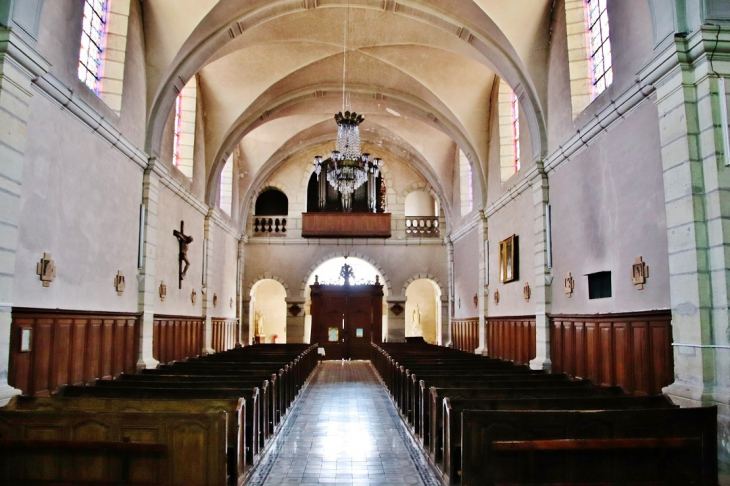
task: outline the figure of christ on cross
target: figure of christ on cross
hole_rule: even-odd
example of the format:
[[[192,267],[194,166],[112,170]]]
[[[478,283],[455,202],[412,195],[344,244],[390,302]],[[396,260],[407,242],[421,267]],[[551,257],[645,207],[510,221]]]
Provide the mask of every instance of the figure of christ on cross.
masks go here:
[[[187,257],[188,246],[193,240],[192,236],[186,235],[184,233],[184,221],[181,221],[180,230],[181,231],[173,230],[173,235],[178,239],[179,245],[179,288],[182,288],[182,280],[184,280],[186,273],[190,265],[190,263]],[[182,265],[183,261],[185,264],[184,269]]]

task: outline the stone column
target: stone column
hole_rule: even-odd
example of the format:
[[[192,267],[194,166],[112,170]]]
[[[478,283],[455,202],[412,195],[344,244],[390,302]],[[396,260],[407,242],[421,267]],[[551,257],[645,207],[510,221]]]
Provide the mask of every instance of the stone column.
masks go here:
[[[252,332],[250,324],[250,306],[251,302],[248,296],[242,296],[241,303],[241,341],[244,346],[252,345]]]
[[[387,300],[388,312],[388,325],[387,342],[405,342],[405,310],[406,296],[389,296]],[[396,310],[394,313],[394,306]]]
[[[488,355],[488,348],[486,340],[486,317],[488,314],[488,306],[487,302],[488,294],[488,281],[486,275],[487,262],[486,260],[487,256],[485,247],[485,243],[488,238],[488,222],[483,211],[479,210],[480,221],[477,225],[479,248],[479,260],[478,265],[479,269],[478,278],[479,282],[480,296],[478,302],[478,315],[479,321],[478,325],[479,333],[479,347],[475,350],[475,354]]]
[[[669,257],[670,297],[672,312],[675,381],[663,391],[681,406],[718,405],[719,470],[730,474],[730,389],[730,320],[728,314],[728,299],[730,284],[730,168],[725,165],[727,155],[723,144],[723,131],[729,128],[721,125],[720,97],[729,95],[719,92],[719,75],[730,79],[730,29],[707,26],[684,38],[675,37],[674,43],[641,74],[652,80],[656,88],[661,142]],[[709,55],[714,56],[713,66],[709,61]]]
[[[286,339],[287,343],[305,343],[305,338],[304,334],[305,328],[305,299],[298,297],[293,297],[286,300],[287,311],[286,316]]]
[[[204,269],[202,287],[202,310],[205,321],[204,328],[204,346],[201,351],[203,355],[213,354],[216,352],[212,347],[212,321],[213,313],[215,308],[213,304],[213,293],[208,286],[213,280],[213,276],[212,265],[214,257],[213,253],[214,233],[214,219],[216,208],[210,208],[205,218],[204,225],[204,243],[205,252],[203,256],[204,260]]]
[[[448,295],[441,295],[440,306],[441,327],[440,332],[438,336],[438,345],[444,346],[444,343],[449,340],[449,299]]]
[[[534,302],[536,318],[536,358],[530,361],[530,368],[535,369],[551,370],[550,352],[550,324],[548,316],[551,310],[552,290],[552,283],[553,277],[548,266],[548,249],[547,234],[548,229],[546,212],[549,200],[549,187],[548,180],[542,169],[543,164],[539,163],[538,171],[532,183],[534,216],[535,252],[534,258],[535,276],[532,292],[532,298]]]
[[[163,163],[156,157],[151,157],[144,174],[143,181],[142,201],[145,216],[143,230],[142,265],[139,269],[138,302],[138,309],[142,315],[140,325],[140,342],[137,369],[155,368],[160,364],[153,356],[153,334],[155,305],[159,298],[159,288],[162,282],[156,279],[156,256],[159,195],[161,183],[161,178],[165,176],[166,169]],[[174,286],[178,282],[166,282],[166,287]]]
[[[29,116],[29,106],[33,93],[31,84],[34,79],[48,71],[50,64],[30,46],[9,29],[0,28],[0,246],[3,250],[0,254],[0,406],[5,405],[13,395],[20,394],[20,390],[15,389],[8,384],[8,372],[14,286],[14,279],[18,241],[20,207],[25,149],[27,144],[26,127]]]

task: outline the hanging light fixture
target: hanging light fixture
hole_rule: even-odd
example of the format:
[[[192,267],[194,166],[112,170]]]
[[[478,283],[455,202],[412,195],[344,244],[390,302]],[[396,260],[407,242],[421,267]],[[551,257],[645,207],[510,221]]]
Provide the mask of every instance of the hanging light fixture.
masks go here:
[[[347,36],[349,28],[349,2],[348,2],[344,33],[343,60],[343,111],[336,114],[334,118],[338,126],[338,130],[335,150],[331,153],[331,157],[325,160],[319,155],[314,157],[315,172],[318,179],[323,169],[327,182],[340,194],[343,210],[351,212],[352,194],[367,181],[370,186],[370,192],[374,192],[375,180],[379,175],[384,162],[379,158],[370,159],[370,154],[361,152],[359,125],[364,121],[364,117],[354,112],[345,111],[346,89],[346,66]],[[368,198],[370,210],[376,211],[376,199],[372,194]]]

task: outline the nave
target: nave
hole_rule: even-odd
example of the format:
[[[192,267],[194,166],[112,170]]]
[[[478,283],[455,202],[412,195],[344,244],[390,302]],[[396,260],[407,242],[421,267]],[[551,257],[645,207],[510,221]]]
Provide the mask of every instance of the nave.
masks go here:
[[[318,366],[278,437],[264,457],[249,482],[250,486],[270,486],[308,484],[367,485],[439,485],[425,459],[410,437],[369,361],[325,361]]]

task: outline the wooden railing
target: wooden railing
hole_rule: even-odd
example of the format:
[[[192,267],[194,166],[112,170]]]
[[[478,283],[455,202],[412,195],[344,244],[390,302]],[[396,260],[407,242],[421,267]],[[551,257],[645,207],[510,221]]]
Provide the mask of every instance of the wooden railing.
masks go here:
[[[478,318],[470,318],[468,319],[453,319],[450,321],[451,333],[451,347],[457,349],[471,353],[474,353],[479,346],[479,341]]]
[[[153,357],[164,364],[174,361],[179,361],[192,357],[200,355],[203,349],[204,333],[204,317],[173,316],[155,315],[153,333]]]
[[[436,216],[406,216],[406,235],[409,237],[440,237],[439,222],[439,218]]]
[[[212,332],[212,341],[211,346],[216,352],[220,352],[235,348],[239,341],[239,336],[240,328],[238,323],[238,319],[233,318],[229,319],[223,318],[212,318],[211,322]]]
[[[510,317],[487,317],[486,334],[488,356],[512,361],[518,364],[528,364],[536,355],[536,325],[535,316]]]
[[[253,224],[253,236],[285,236],[287,231],[287,215],[280,215],[282,216],[277,216],[255,217]]]
[[[590,379],[597,384],[611,386],[616,385],[635,395],[660,394],[662,389],[673,381],[673,364],[671,320],[671,311],[659,311],[606,315],[550,315],[552,371],[559,373],[563,372],[575,377]]]
[[[23,391],[24,395],[48,396],[60,386],[68,384],[88,384],[98,378],[109,379],[120,372],[135,373],[139,347],[139,314],[91,312],[20,308],[13,308],[12,315],[8,380],[10,385]]]

